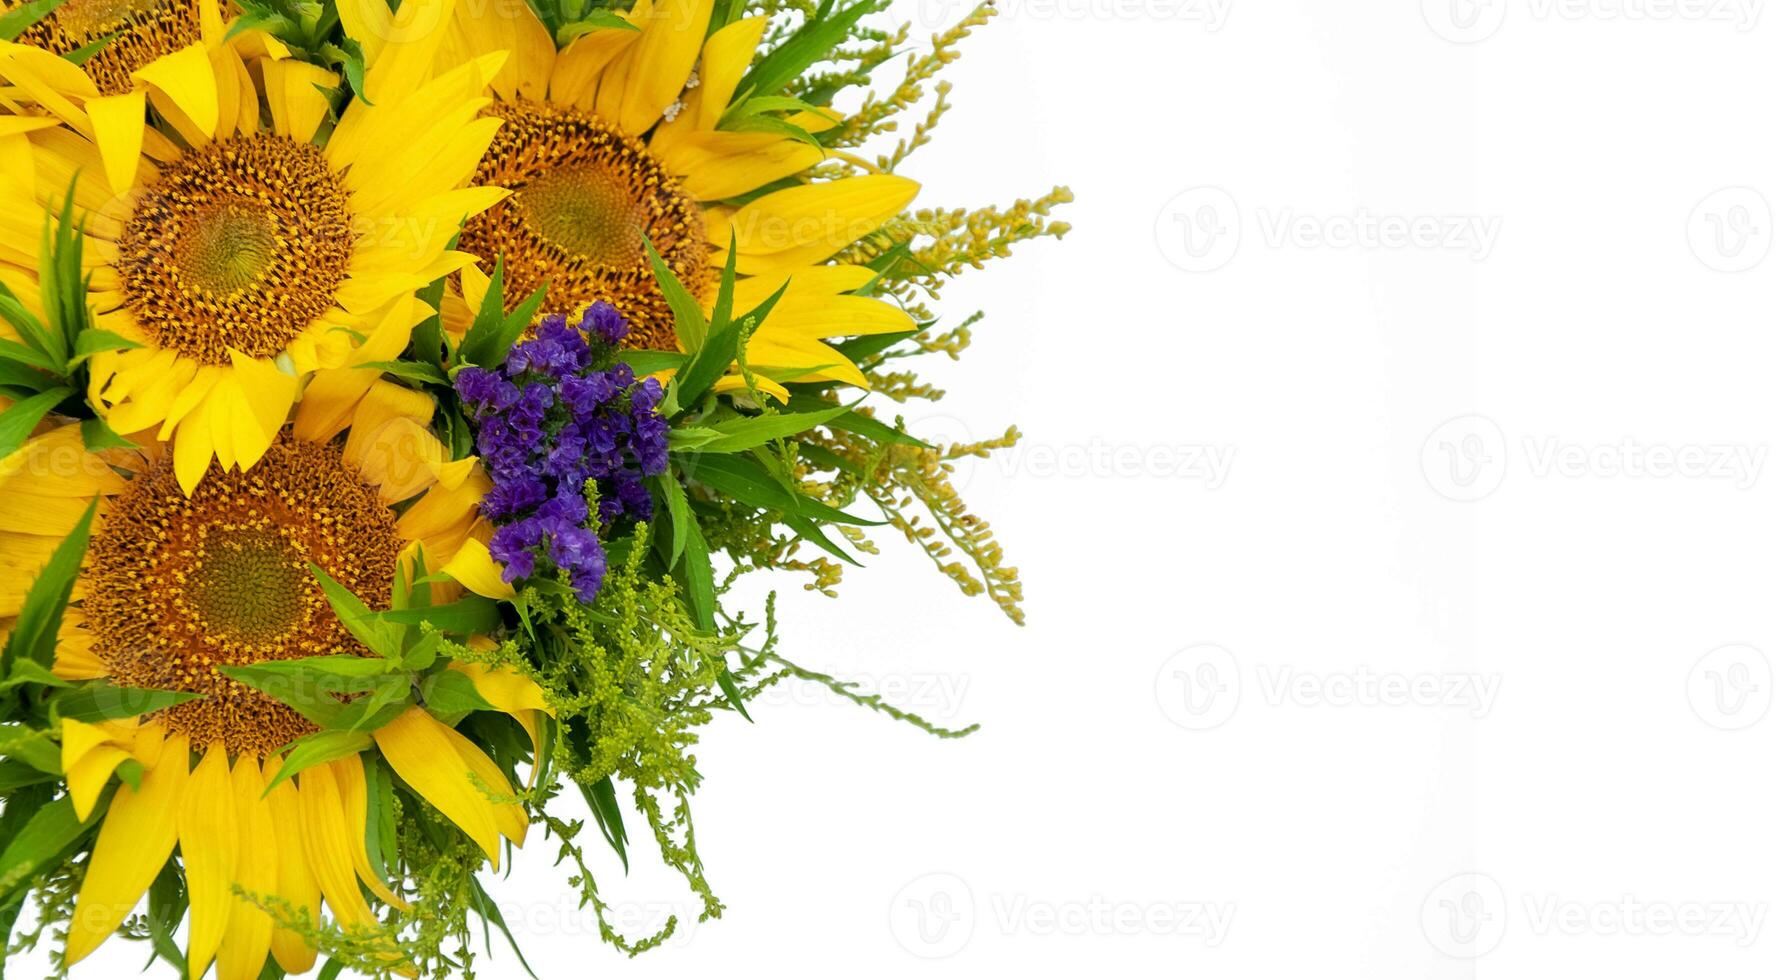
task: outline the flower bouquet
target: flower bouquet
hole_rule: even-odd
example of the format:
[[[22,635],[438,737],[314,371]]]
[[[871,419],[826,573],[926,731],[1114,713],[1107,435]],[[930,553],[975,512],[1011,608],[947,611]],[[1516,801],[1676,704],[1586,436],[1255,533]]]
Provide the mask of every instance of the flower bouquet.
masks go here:
[[[526,841],[552,849],[609,944],[636,954],[672,934],[624,935],[609,923],[592,867],[602,848],[624,867],[644,848],[683,877],[707,919],[722,913],[693,838],[694,749],[703,726],[791,677],[829,685],[848,699],[945,737],[958,736],[782,655],[772,601],[747,609],[731,593],[744,576],[776,574],[828,595],[885,533],[920,547],[957,586],[1021,620],[1019,583],[989,531],[948,485],[954,461],[1012,444],[930,445],[893,413],[899,403],[939,398],[912,365],[965,349],[975,318],[949,322],[930,307],[946,281],[1023,241],[1067,230],[1049,216],[1067,191],[986,210],[913,209],[921,188],[902,172],[949,106],[939,73],[994,11],[985,5],[910,54],[909,29],[880,26],[881,0],[532,0],[26,0],[0,14],[0,497],[0,917],[10,956],[47,941],[62,972],[117,936],[179,973],[236,980],[304,974],[471,976],[489,931],[507,932],[487,882]]]

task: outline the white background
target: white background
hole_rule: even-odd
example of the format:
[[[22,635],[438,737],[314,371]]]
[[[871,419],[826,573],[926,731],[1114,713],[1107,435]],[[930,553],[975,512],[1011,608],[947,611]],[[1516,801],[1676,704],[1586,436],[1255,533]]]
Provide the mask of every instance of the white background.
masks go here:
[[[1024,429],[1020,450],[966,469],[967,495],[1023,568],[1032,623],[1017,630],[984,601],[965,599],[896,541],[833,602],[790,589],[781,611],[790,655],[888,691],[940,722],[986,726],[967,741],[943,743],[797,687],[711,729],[699,751],[698,839],[729,913],[632,962],[603,948],[541,845],[496,890],[541,977],[862,977],[1381,978],[1637,976],[1771,977],[1780,962],[1780,860],[1772,793],[1780,711],[1772,718],[1777,523],[1775,277],[1770,202],[1780,203],[1780,22],[1735,2],[1489,0],[1335,4],[1302,0],[1024,0],[966,45],[950,120],[908,168],[932,205],[981,205],[1074,185],[1073,232],[957,284],[946,309],[990,311],[964,363],[934,366],[952,398],[909,415],[942,439]],[[628,879],[608,869],[604,891],[632,932],[691,902],[645,859]],[[143,951],[114,942],[75,977],[133,974]],[[902,3],[922,37],[964,11],[962,0]],[[524,976],[499,951],[482,977]]]

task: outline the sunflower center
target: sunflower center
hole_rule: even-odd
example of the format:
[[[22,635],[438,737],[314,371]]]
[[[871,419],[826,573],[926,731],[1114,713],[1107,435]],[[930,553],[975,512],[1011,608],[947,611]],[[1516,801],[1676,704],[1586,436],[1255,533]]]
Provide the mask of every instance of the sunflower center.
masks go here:
[[[222,639],[248,646],[274,643],[308,620],[308,611],[304,599],[309,589],[309,574],[299,548],[281,529],[264,520],[238,528],[207,528],[194,558],[183,598],[193,620],[207,624]]]
[[[545,309],[573,313],[600,299],[614,304],[632,323],[627,347],[674,350],[673,314],[655,281],[643,242],[647,236],[676,276],[701,300],[715,288],[701,209],[639,141],[626,136],[591,113],[573,107],[519,100],[498,102],[487,111],[506,120],[481,162],[475,184],[512,189],[514,195],[467,223],[460,246],[488,262],[504,256],[507,300],[513,307],[541,286],[548,286]]]
[[[83,67],[104,95],[122,94],[132,89],[131,73],[157,59],[201,41],[198,0],[67,0],[19,35],[16,41],[64,56],[100,42],[105,42],[85,63]],[[23,5],[24,0],[7,0],[1,5],[7,13]]]
[[[209,213],[198,215],[187,234],[175,246],[176,259],[183,274],[200,289],[218,295],[233,294],[257,281],[272,261],[278,244],[276,227],[265,213],[250,209],[239,201],[214,204]]]
[[[228,364],[230,348],[260,358],[276,356],[332,306],[352,255],[351,217],[347,194],[317,147],[262,132],[215,142],[170,164],[137,201],[119,241],[118,273],[131,312],[157,344],[210,364]]]
[[[607,267],[619,267],[636,262],[642,251],[642,235],[647,215],[621,184],[622,174],[596,164],[540,176],[515,195],[517,206],[527,224],[545,240],[566,252]]]
[[[333,447],[282,438],[248,474],[212,467],[189,499],[180,489],[168,457],[139,475],[114,503],[90,549],[83,608],[96,653],[119,685],[187,691],[206,696],[163,711],[162,720],[200,745],[222,742],[231,753],[266,753],[315,729],[289,707],[218,672],[218,667],[327,655],[362,655],[366,652],[337,619],[309,568],[314,564],[373,606],[383,604],[402,544],[390,510]]]

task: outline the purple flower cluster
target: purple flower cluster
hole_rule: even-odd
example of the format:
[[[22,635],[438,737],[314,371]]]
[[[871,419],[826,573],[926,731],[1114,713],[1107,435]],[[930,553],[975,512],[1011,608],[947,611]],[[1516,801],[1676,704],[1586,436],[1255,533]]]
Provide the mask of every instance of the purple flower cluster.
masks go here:
[[[610,352],[629,330],[626,321],[609,303],[595,303],[573,328],[562,315],[546,318],[533,339],[514,345],[500,372],[469,366],[458,373],[454,384],[477,430],[477,449],[495,485],[482,502],[482,511],[497,528],[490,543],[490,554],[503,565],[508,584],[533,576],[541,558],[568,572],[579,597],[588,602],[598,593],[607,565],[598,532],[626,517],[648,521],[653,507],[645,478],[666,472],[668,425],[656,410],[664,393],[655,378],[638,381],[628,364],[611,364]],[[588,484],[596,487],[597,513],[589,513]]]

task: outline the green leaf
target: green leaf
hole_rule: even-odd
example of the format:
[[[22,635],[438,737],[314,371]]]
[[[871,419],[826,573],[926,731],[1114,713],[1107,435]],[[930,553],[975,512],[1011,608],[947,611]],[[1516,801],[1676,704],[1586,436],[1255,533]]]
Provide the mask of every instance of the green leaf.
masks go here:
[[[376,370],[406,380],[441,386],[449,386],[450,380],[438,366],[410,361],[376,361],[355,366],[358,368]]]
[[[105,420],[98,418],[90,418],[81,421],[81,431],[84,448],[90,452],[98,452],[110,449],[136,449],[136,445],[115,432]]]
[[[565,24],[556,31],[556,40],[558,48],[563,48],[579,37],[600,30],[626,30],[640,33],[641,29],[627,19],[613,11],[605,9],[595,9],[588,12],[575,22]]]
[[[750,323],[755,330],[765,321],[790,286],[788,280],[777,291],[752,311],[738,319],[715,328],[710,342],[695,355],[687,369],[675,378],[662,407],[662,415],[672,417],[682,407],[689,406],[725,374],[740,352],[740,337],[743,326]]]
[[[881,523],[854,517],[805,496],[794,495],[755,460],[731,455],[702,455],[692,459],[680,457],[681,467],[689,478],[756,507],[798,515],[828,523],[844,523],[859,526],[881,526]]]
[[[341,68],[356,99],[367,105],[372,104],[365,94],[366,58],[359,42],[350,37],[342,37],[337,44],[330,43],[322,46],[321,53]]]
[[[668,267],[651,241],[644,235],[644,244],[655,278],[675,316],[675,331],[682,347],[688,351],[698,351],[705,343],[708,325],[698,302]]]
[[[365,732],[323,731],[300,738],[290,744],[285,751],[283,764],[266,786],[266,794],[282,782],[309,768],[366,751],[372,747],[372,737]]]
[[[448,724],[453,724],[463,716],[474,711],[489,711],[497,709],[478,693],[473,682],[468,675],[452,670],[441,670],[423,680],[421,686],[421,698],[424,706],[428,711]]]
[[[688,452],[697,451],[721,437],[722,433],[712,428],[700,426],[686,426],[670,430],[668,442],[669,451]]]
[[[507,357],[512,347],[530,326],[547,294],[547,287],[541,287],[510,313],[504,313],[504,261],[498,256],[495,268],[481,306],[459,349],[459,360],[489,369],[497,368]]]
[[[13,662],[10,676],[0,680],[0,692],[28,684],[35,684],[46,687],[65,688],[73,686],[71,682],[58,678],[46,667],[32,659],[18,659]]]
[[[62,774],[60,748],[46,733],[19,723],[0,724],[0,755],[15,759],[42,772],[58,775]]]
[[[81,562],[86,551],[90,530],[97,504],[96,498],[88,507],[74,529],[57,547],[29,590],[4,648],[0,653],[0,674],[10,674],[12,665],[20,659],[32,660],[46,667],[51,666],[64,611],[70,599]]]
[[[311,564],[309,569],[316,578],[336,615],[349,632],[374,653],[390,661],[400,660],[406,631],[399,625],[385,622],[354,594],[336,581],[318,566]]]
[[[629,868],[627,851],[628,837],[623,815],[611,777],[607,775],[590,786],[582,783],[577,784],[590,808],[603,837],[620,858],[628,874]]]
[[[657,351],[639,350],[620,351],[615,357],[618,362],[629,364],[637,375],[644,376],[667,370],[678,370],[684,367],[688,359],[682,354]]]
[[[138,349],[144,346],[112,332],[94,328],[87,328],[77,334],[74,347],[74,355],[69,364],[77,364],[96,354],[109,351]]]
[[[921,329],[894,333],[868,335],[854,338],[836,345],[836,349],[852,362],[856,363],[885,352],[905,340],[920,335]]]
[[[818,526],[817,520],[866,526],[877,526],[882,523],[856,518],[806,497],[795,496],[751,459],[729,455],[705,455],[690,463],[681,457],[681,467],[688,477],[745,503],[778,513],[780,522],[799,536],[841,560],[857,566],[859,562],[833,542]]]
[[[403,669],[411,672],[428,670],[436,661],[439,649],[443,642],[443,634],[431,631],[405,650],[401,663]]]
[[[844,41],[855,24],[867,13],[882,8],[883,0],[863,0],[828,18],[813,18],[790,38],[757,63],[736,89],[743,96],[765,96],[778,94],[814,65],[830,57],[835,48]]]
[[[675,473],[671,469],[655,478],[666,504],[671,528],[671,535],[667,565],[671,569],[677,565],[686,546],[689,526],[694,522],[684,489]]]
[[[732,318],[738,255],[737,236],[732,229],[725,266],[719,278],[718,291],[714,303],[711,323],[715,326],[727,325]]]
[[[746,118],[772,112],[810,112],[821,113],[823,109],[793,96],[754,96],[729,107],[718,124],[718,129],[730,129],[731,124]]]
[[[120,36],[122,32],[115,32],[98,38],[62,55],[63,59],[77,66],[83,66]]]
[[[393,718],[411,692],[411,683],[406,673],[362,675],[342,670],[331,664],[306,665],[304,661],[278,661],[249,665],[221,666],[217,669],[226,676],[263,692],[291,708],[322,728],[339,731],[363,731],[373,729]],[[355,698],[343,703],[337,695],[360,694]],[[346,658],[372,664],[380,662],[364,658]],[[312,661],[331,660],[335,658],[306,658]]]
[[[697,401],[728,369],[734,361],[739,350],[739,338],[743,323],[738,321],[716,326],[703,345],[690,359],[686,367],[677,373],[666,392],[660,411],[664,417],[672,418]]]
[[[10,366],[16,365],[42,372],[42,376],[53,382],[63,377],[62,367],[45,354],[17,342],[0,338],[0,359]],[[48,384],[32,385],[39,390],[49,386]]]
[[[110,796],[107,792],[83,821],[76,816],[71,799],[64,796],[39,809],[32,815],[18,835],[8,842],[0,853],[0,881],[8,885],[0,894],[0,904],[8,904],[13,895],[27,889],[38,872],[52,865],[75,846],[89,831],[96,827],[109,805]]]
[[[444,633],[463,636],[490,632],[502,625],[498,601],[475,595],[468,595],[458,601],[442,606],[430,606],[370,614],[378,621],[405,626],[428,624]]]
[[[15,790],[30,786],[59,782],[61,778],[59,774],[46,773],[34,767],[12,760],[0,760],[0,796],[10,795]]]
[[[153,948],[157,957],[166,961],[182,975],[187,972],[186,960],[174,939],[174,935],[189,905],[182,876],[174,863],[168,862],[162,868],[149,890],[147,923]]]
[[[773,441],[808,432],[850,411],[850,406],[830,406],[822,411],[743,417],[725,420],[710,427],[720,436],[699,448],[706,453],[734,453],[762,446]]]
[[[394,798],[393,776],[382,763],[367,759],[363,767],[367,784],[367,851],[374,870],[385,880],[395,878],[400,862],[397,846],[396,809]]]
[[[75,182],[71,180],[60,215],[46,218],[39,266],[40,294],[48,325],[49,354],[66,364],[71,347],[79,333],[88,328],[91,318],[87,303],[87,284],[83,276],[82,248],[84,240],[83,227],[75,218]]]
[[[810,132],[795,124],[777,117],[765,115],[745,115],[732,120],[722,127],[726,132],[761,132],[774,134],[802,142],[821,149],[822,145]]]
[[[23,365],[0,354],[0,388],[10,388],[15,391],[28,391],[34,393],[55,388],[61,379],[29,365]],[[0,341],[0,343],[11,343],[11,341]]]
[[[30,437],[33,431],[46,415],[64,400],[75,394],[72,388],[57,387],[17,402],[0,414],[0,459],[18,451]]]
[[[475,912],[487,923],[491,923],[503,933],[514,953],[527,973],[536,980],[536,975],[525,958],[522,951],[505,921],[498,906],[486,892],[478,879],[472,875],[469,879]]]
[[[708,631],[715,629],[715,613],[716,607],[714,573],[708,546],[696,521],[686,521],[685,559],[680,576],[695,623],[702,629]]]
[[[718,675],[718,684],[730,705],[747,720],[752,723],[753,719],[747,710],[739,688],[729,668],[726,663]]]
[[[204,696],[196,693],[115,686],[108,680],[96,680],[55,698],[53,704],[59,717],[90,723],[153,713]]]
[[[864,436],[882,444],[898,444],[921,448],[934,448],[902,430],[850,409],[826,423],[829,428]],[[794,411],[804,412],[817,411],[832,404],[814,396],[798,393],[792,396],[786,407]]]
[[[25,31],[52,12],[67,0],[33,0],[5,13],[0,19],[0,40],[14,41]]]

